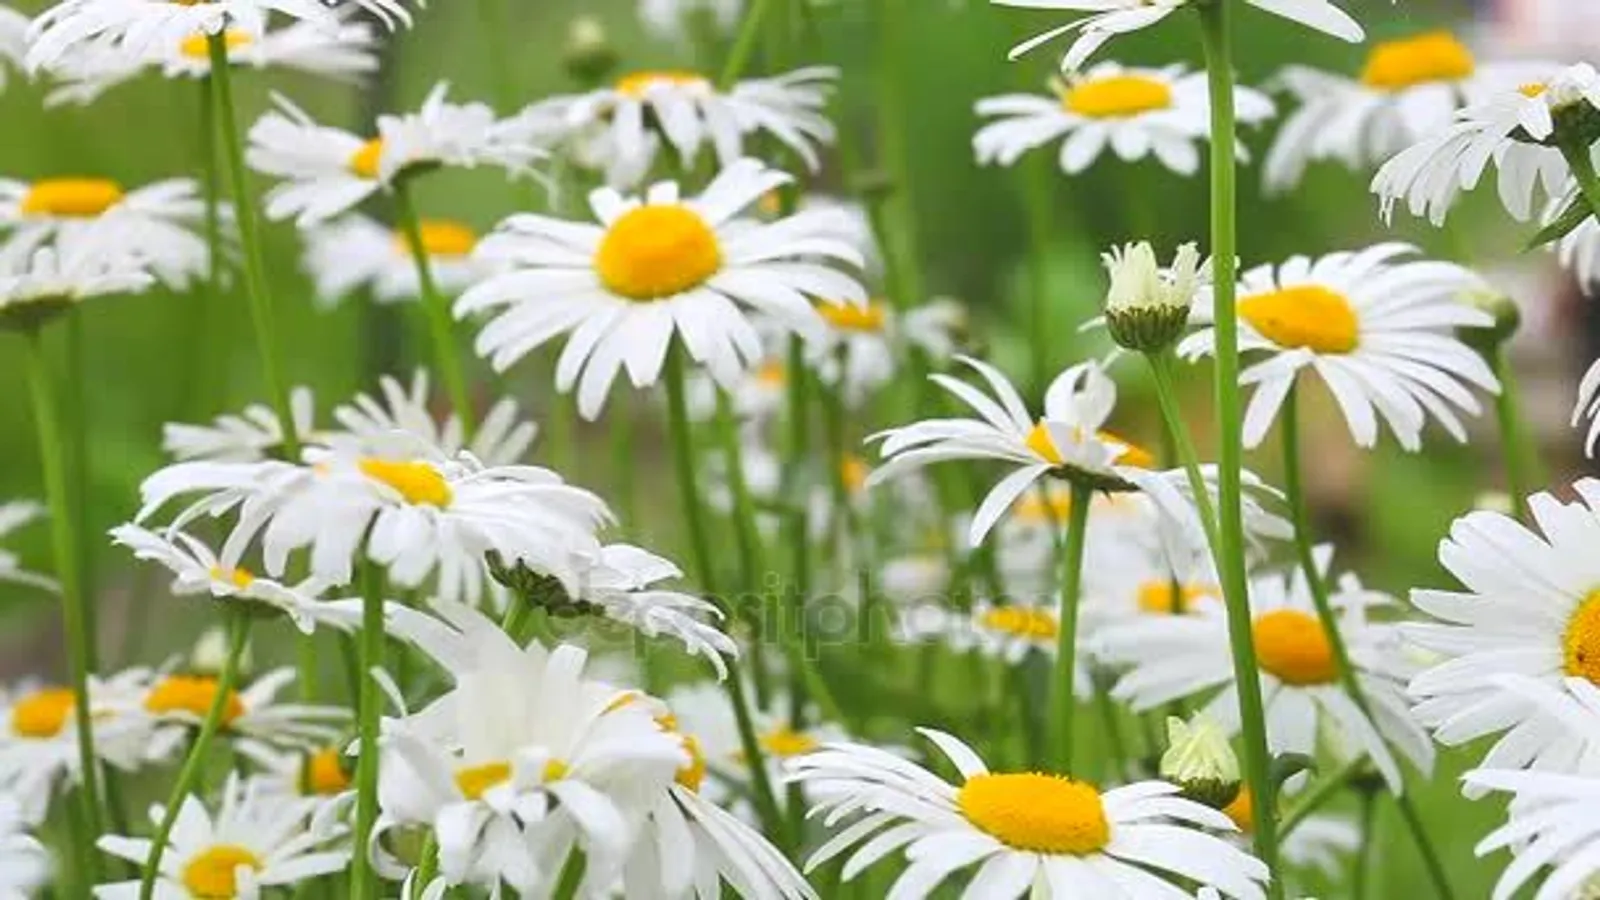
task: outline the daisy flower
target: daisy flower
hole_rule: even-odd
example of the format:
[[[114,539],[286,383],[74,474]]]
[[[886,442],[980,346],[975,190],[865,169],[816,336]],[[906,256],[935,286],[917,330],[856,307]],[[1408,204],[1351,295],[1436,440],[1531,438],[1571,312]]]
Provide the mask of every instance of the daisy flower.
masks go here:
[[[1265,160],[1264,179],[1269,190],[1284,191],[1298,183],[1309,163],[1333,159],[1354,170],[1369,170],[1407,147],[1449,128],[1458,109],[1489,99],[1498,91],[1541,80],[1558,68],[1550,64],[1522,62],[1483,62],[1450,31],[1437,30],[1374,43],[1356,78],[1299,65],[1287,66],[1273,81],[1301,105],[1286,120]]]
[[[238,754],[267,768],[286,750],[322,748],[342,735],[349,725],[350,711],[342,707],[278,702],[278,695],[297,678],[294,669],[285,667],[268,671],[241,688],[231,690],[225,699],[220,734],[229,741]],[[143,697],[142,708],[161,727],[156,740],[177,747],[204,720],[218,692],[219,682],[215,676],[172,671],[156,673]]]
[[[32,586],[50,592],[59,591],[59,585],[53,578],[24,570],[18,555],[0,548],[0,581]],[[42,505],[29,501],[11,501],[0,504],[0,538],[5,538],[18,529],[44,518],[46,514]]]
[[[231,774],[223,789],[221,801],[214,816],[195,795],[184,797],[169,842],[159,859],[154,897],[158,900],[203,900],[255,896],[262,888],[291,887],[311,879],[345,870],[350,863],[350,850],[327,847],[327,837],[307,830],[311,807],[306,801],[263,791]],[[104,852],[142,868],[151,864],[152,842],[147,839],[107,834],[96,845]],[[93,890],[97,900],[130,900],[139,896],[140,882],[136,880],[98,886]],[[152,823],[159,824],[163,814],[159,806],[151,810]]]
[[[991,772],[969,746],[941,731],[918,729],[960,772],[960,784],[952,784],[920,766],[885,751],[858,744],[838,743],[790,763],[791,776],[821,798],[811,811],[831,826],[849,817],[854,820],[814,853],[806,865],[810,871],[853,847],[857,851],[843,864],[845,881],[892,852],[903,851],[909,865],[890,889],[893,897],[923,900],[955,872],[976,867],[967,895],[1006,900],[1029,896],[1043,900],[1071,900],[1119,896],[1140,900],[1188,895],[1162,876],[1187,879],[1216,888],[1226,897],[1254,900],[1265,896],[1266,866],[1205,829],[1233,832],[1233,823],[1220,812],[1182,798],[1176,785],[1149,780],[1101,792],[1091,784],[1060,775],[1034,772]]]
[[[1132,533],[1119,528],[1103,527],[1097,531],[1092,510],[1084,570],[1082,626],[1088,636],[1106,628],[1157,618],[1194,615],[1221,602],[1222,593],[1215,570],[1203,547],[1176,566],[1165,548],[1153,535]]]
[[[123,252],[107,253],[93,246],[96,242],[69,241],[30,249],[13,240],[0,254],[0,330],[33,330],[89,299],[117,294],[141,294],[156,282],[141,259]]]
[[[741,19],[744,4],[742,0],[638,0],[638,17],[651,34],[663,39],[676,42],[687,42],[696,37],[698,28],[709,28],[713,34],[730,34]]]
[[[27,833],[29,822],[14,798],[0,794],[0,897],[22,900],[33,896],[47,884],[53,867],[49,851],[43,844]]]
[[[443,419],[437,418],[430,404],[430,377],[426,370],[418,369],[406,387],[390,375],[380,378],[380,395],[358,394],[354,400],[335,409],[332,416],[345,431],[328,433],[323,437],[328,444],[381,451],[397,431],[416,435],[448,456],[466,452],[489,467],[514,466],[524,459],[537,434],[536,424],[520,418],[518,403],[509,397],[500,399],[484,416],[471,442],[465,441],[460,416],[453,412]]]
[[[894,379],[902,354],[907,348],[922,353],[936,366],[952,357],[968,330],[969,320],[965,309],[955,300],[941,298],[900,313],[881,300],[872,300],[864,307],[849,304],[822,302],[817,307],[826,327],[806,337],[806,360],[824,384],[838,387],[847,406],[859,407],[871,394]]]
[[[935,642],[955,653],[975,652],[1011,666],[1022,665],[1034,652],[1054,661],[1058,651],[1059,618],[1050,598],[1042,591],[1038,602],[1018,601],[1003,605],[984,600],[975,601],[970,611],[952,610],[941,604],[929,604],[902,610],[897,620],[897,640],[911,644]],[[1075,656],[1074,693],[1079,701],[1092,697],[1093,683],[1089,666],[1087,634],[1079,634],[1079,651]]]
[[[734,710],[725,691],[714,682],[704,681],[673,689],[665,701],[671,715],[672,731],[691,741],[708,778],[705,786],[695,788],[718,801],[733,801],[733,810],[753,822],[754,810],[744,799],[752,778],[748,757],[743,750]],[[775,785],[782,779],[784,763],[815,751],[828,744],[849,739],[849,733],[837,723],[821,720],[814,709],[805,709],[805,724],[797,726],[792,714],[792,699],[784,692],[776,689],[764,708],[752,708],[753,728],[771,779]],[[783,795],[774,799],[783,804]]]
[[[1359,447],[1374,446],[1381,418],[1406,450],[1420,450],[1422,429],[1431,418],[1462,442],[1467,437],[1456,410],[1475,416],[1481,408],[1470,387],[1498,394],[1499,384],[1479,353],[1457,337],[1455,328],[1492,326],[1492,316],[1463,302],[1462,294],[1482,287],[1481,279],[1466,268],[1445,262],[1409,259],[1416,251],[1407,245],[1386,242],[1360,251],[1333,253],[1315,260],[1297,255],[1279,266],[1265,265],[1243,273],[1238,287],[1241,353],[1267,353],[1267,358],[1247,366],[1239,378],[1242,385],[1255,385],[1245,416],[1244,439],[1247,447],[1260,445],[1302,369],[1313,370],[1333,394]],[[1208,327],[1186,338],[1177,349],[1189,361],[1213,353],[1214,330]],[[1210,323],[1214,314],[1208,299],[1196,307],[1197,320]]]
[[[1441,225],[1459,194],[1476,188],[1491,163],[1498,169],[1499,196],[1506,210],[1520,221],[1527,221],[1540,206],[1540,197],[1562,197],[1572,173],[1554,142],[1563,119],[1600,106],[1600,74],[1589,64],[1580,64],[1518,86],[1508,86],[1458,112],[1454,122],[1401,151],[1378,170],[1370,189],[1380,198],[1382,214],[1387,221],[1402,198],[1413,215],[1425,215],[1436,225]]]
[[[1600,797],[1600,779],[1589,775],[1480,769],[1463,776],[1469,789],[1502,792],[1512,795],[1509,821],[1479,842],[1474,850],[1480,858],[1507,848],[1515,854],[1496,884],[1492,900],[1508,900],[1531,883],[1548,867],[1550,873],[1530,896],[1537,900],[1566,900],[1590,896],[1596,877],[1600,875],[1600,846],[1594,839],[1600,832],[1597,801]]]
[[[807,296],[854,304],[866,303],[866,291],[851,277],[811,259],[825,259],[860,267],[861,254],[836,233],[831,215],[803,213],[765,225],[739,215],[769,191],[789,182],[791,177],[745,158],[722,170],[699,197],[683,198],[676,182],[657,183],[641,198],[625,197],[610,189],[596,190],[589,199],[599,224],[569,222],[531,214],[511,216],[480,245],[481,257],[511,268],[466,291],[454,306],[457,319],[487,310],[500,310],[479,333],[475,347],[500,372],[559,334],[570,336],[557,364],[556,389],[566,392],[577,386],[579,412],[588,420],[596,418],[619,371],[626,368],[631,383],[640,389],[656,383],[675,335],[690,357],[726,387],[764,356],[764,347],[747,309],[763,313],[783,328],[803,335],[820,329],[823,321]]]
[[[1200,530],[1198,514],[1184,501],[1174,483],[1182,474],[1153,472],[1154,458],[1147,452],[1102,429],[1115,406],[1116,388],[1097,363],[1082,364],[1063,371],[1046,391],[1043,418],[1031,417],[1013,385],[995,368],[971,357],[956,357],[983,377],[994,394],[993,398],[953,376],[935,374],[929,378],[978,413],[980,419],[936,419],[878,433],[869,440],[880,441],[884,465],[873,471],[867,482],[869,487],[937,462],[952,460],[995,460],[1016,467],[990,491],[974,515],[968,537],[976,548],[1010,506],[1046,475],[1078,480],[1104,491],[1145,491],[1173,520]]]
[[[237,414],[224,414],[205,424],[166,423],[163,427],[163,450],[173,459],[179,461],[203,460],[207,461],[249,463],[282,456],[284,432],[276,412],[266,404],[253,403]],[[310,436],[315,432],[314,396],[309,388],[298,386],[290,391],[290,409],[297,435]]]
[[[376,137],[365,138],[341,129],[321,125],[281,95],[273,95],[274,109],[261,117],[250,130],[247,160],[252,169],[279,181],[265,195],[267,217],[275,220],[294,219],[301,228],[316,225],[355,207],[377,192],[391,187],[397,177],[437,166],[460,168],[495,166],[513,175],[529,174],[531,164],[544,156],[521,119],[499,119],[488,105],[477,103],[459,104],[447,101],[448,84],[435,85],[417,112],[378,117]]]
[[[1082,12],[1087,15],[1028,39],[1012,48],[1009,57],[1013,60],[1057,38],[1075,32],[1079,33],[1061,60],[1062,71],[1077,69],[1103,45],[1118,35],[1135,32],[1158,23],[1175,11],[1189,5],[1190,0],[991,0],[994,5]],[[1364,40],[1364,32],[1358,23],[1337,6],[1325,0],[1246,0],[1251,6],[1353,44]]]
[[[1357,677],[1370,706],[1370,720],[1345,693],[1330,638],[1322,626],[1303,571],[1254,577],[1249,587],[1253,637],[1265,704],[1268,745],[1274,753],[1315,754],[1319,746],[1328,746],[1343,759],[1370,757],[1394,792],[1402,791],[1403,779],[1390,744],[1425,774],[1431,772],[1434,752],[1425,732],[1413,719],[1406,703],[1397,627],[1370,621],[1367,609],[1393,604],[1389,597],[1367,590],[1349,573],[1332,585],[1331,601]],[[1204,714],[1235,733],[1239,728],[1238,698],[1230,654],[1226,611],[1214,603],[1185,616],[1152,617],[1103,630],[1095,637],[1098,657],[1125,670],[1113,689],[1113,695],[1141,713],[1183,698],[1208,698]],[[1318,563],[1323,578],[1332,552],[1320,547]]]
[[[731,413],[749,431],[775,419],[786,408],[789,384],[785,354],[769,352],[736,378],[730,386],[724,387],[706,372],[697,372],[690,378],[686,393],[690,418],[698,422],[710,421],[716,416],[719,391],[726,391]]]
[[[1585,478],[1573,486],[1580,500],[1567,504],[1544,492],[1528,498],[1528,508],[1536,531],[1499,512],[1474,511],[1457,520],[1439,550],[1439,562],[1462,585],[1462,590],[1414,589],[1410,601],[1435,621],[1403,625],[1407,638],[1438,661],[1413,679],[1408,690],[1416,700],[1415,715],[1443,746],[1456,746],[1491,735],[1501,735],[1482,762],[1483,768],[1570,771],[1583,755],[1586,738],[1563,726],[1545,704],[1534,703],[1508,679],[1529,678],[1559,690],[1564,679],[1581,679],[1600,685],[1600,570],[1589,551],[1600,532],[1600,481]]]
[[[1362,834],[1356,824],[1344,816],[1313,813],[1302,819],[1288,836],[1282,840],[1279,850],[1283,862],[1298,869],[1319,871],[1329,878],[1339,878],[1345,874],[1351,856],[1359,850]],[[1255,811],[1253,799],[1247,787],[1241,785],[1238,795],[1222,811],[1239,828],[1235,839],[1242,848],[1246,847],[1255,830]]]
[[[1013,94],[978,100],[976,112],[989,121],[974,135],[973,144],[979,164],[1012,165],[1025,153],[1061,138],[1058,166],[1068,174],[1079,174],[1091,166],[1108,147],[1124,162],[1134,162],[1153,154],[1167,169],[1184,176],[1197,172],[1200,158],[1196,143],[1208,140],[1210,108],[1205,72],[1189,72],[1182,64],[1160,68],[1127,67],[1107,61],[1065,81],[1053,81],[1049,95]],[[1265,95],[1245,87],[1234,88],[1238,122],[1249,126],[1271,118],[1274,106]]]
[[[414,301],[421,296],[416,266],[404,234],[361,215],[353,215],[306,230],[303,267],[313,281],[319,306],[331,309],[355,291],[367,289],[378,302]],[[479,235],[467,224],[449,219],[422,219],[419,227],[437,289],[450,297],[494,273],[494,269],[472,255]]]
[[[204,239],[194,229],[205,214],[197,183],[191,179],[171,179],[128,190],[112,179],[89,177],[68,177],[22,181],[0,178],[0,232],[8,233],[6,255],[24,255],[53,241],[59,254],[82,254],[89,257],[127,257],[138,261],[157,281],[181,290],[208,270],[209,251]]]
[[[236,602],[286,615],[302,633],[311,634],[319,622],[341,627],[353,627],[357,622],[331,609],[319,597],[333,585],[314,576],[292,586],[257,576],[243,568],[224,568],[212,548],[184,532],[173,530],[160,535],[134,524],[124,524],[110,531],[113,542],[129,549],[137,559],[158,563],[174,574],[171,592],[176,596],[206,596],[221,603]]]

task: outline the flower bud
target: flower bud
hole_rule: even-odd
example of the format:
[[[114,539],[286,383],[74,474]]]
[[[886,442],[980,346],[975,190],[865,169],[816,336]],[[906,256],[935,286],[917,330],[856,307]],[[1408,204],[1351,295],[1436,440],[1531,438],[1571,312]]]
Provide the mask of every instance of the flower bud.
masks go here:
[[[219,676],[225,664],[229,649],[227,633],[223,628],[213,627],[204,632],[196,641],[190,653],[188,664],[189,671],[194,674],[215,677]],[[251,651],[247,644],[239,660],[238,667],[240,674],[246,674],[252,670],[253,666]]]
[[[569,27],[563,54],[564,66],[574,80],[585,86],[594,86],[605,80],[617,65],[618,57],[600,20],[593,16],[584,15],[573,19]]]
[[[1150,243],[1141,242],[1113,249],[1102,257],[1111,281],[1105,304],[1106,320],[1113,339],[1126,349],[1147,353],[1163,351],[1176,342],[1186,328],[1195,294],[1210,281],[1209,263],[1202,261],[1196,246],[1191,243],[1179,247],[1170,270],[1161,269]]]
[[[1180,787],[1185,797],[1216,809],[1223,809],[1235,800],[1240,791],[1241,779],[1240,767],[1227,736],[1218,725],[1203,714],[1197,714],[1187,723],[1175,717],[1167,719],[1168,748],[1160,760],[1159,771],[1162,778]]]
[[[1486,327],[1468,327],[1459,329],[1459,334],[1464,342],[1482,351],[1493,351],[1513,336],[1520,326],[1521,316],[1519,307],[1511,297],[1487,285],[1477,289],[1464,292],[1459,296],[1462,302],[1493,317],[1493,324]]]

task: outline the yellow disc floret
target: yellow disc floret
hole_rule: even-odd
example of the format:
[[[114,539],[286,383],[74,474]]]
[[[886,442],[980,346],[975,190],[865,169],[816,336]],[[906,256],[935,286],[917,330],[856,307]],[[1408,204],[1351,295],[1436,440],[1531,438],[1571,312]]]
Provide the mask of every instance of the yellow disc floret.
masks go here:
[[[1395,92],[1423,84],[1460,81],[1474,74],[1476,64],[1472,52],[1448,31],[1433,31],[1405,39],[1378,43],[1370,53],[1361,75],[1362,82],[1369,87],[1384,91]]]
[[[207,34],[195,32],[182,40],[179,47],[181,55],[192,59],[205,60],[209,59],[209,46]],[[254,41],[250,33],[239,29],[227,29],[224,34],[224,45],[228,52],[248,46]]]
[[[722,266],[722,250],[716,234],[700,214],[683,205],[664,204],[639,207],[619,217],[607,230],[594,259],[594,267],[602,283],[613,293],[632,300],[646,302],[671,297],[699,286],[716,274]]]
[[[819,742],[812,736],[783,725],[767,732],[759,736],[759,741],[764,751],[770,755],[782,759],[790,758],[813,752],[819,748]]]
[[[706,78],[698,73],[687,70],[651,70],[632,73],[621,78],[616,82],[614,89],[617,93],[636,99],[643,97],[650,88],[658,86],[687,87],[710,84]]]
[[[464,258],[471,254],[477,243],[477,236],[471,228],[459,221],[440,219],[423,219],[419,224],[421,242],[427,255],[433,258]],[[403,233],[396,233],[395,239],[402,252],[407,255],[411,255],[410,243]]]
[[[1350,301],[1341,294],[1321,286],[1307,285],[1254,295],[1240,299],[1237,313],[1266,339],[1287,349],[1306,348],[1322,354],[1344,354],[1355,350],[1359,343],[1359,319]]]
[[[109,179],[72,177],[64,178],[42,179],[31,184],[19,204],[22,216],[66,218],[91,218],[99,216],[124,199],[123,190],[117,182]]]
[[[440,508],[447,508],[453,500],[453,490],[442,474],[431,464],[421,461],[394,461],[375,458],[364,458],[359,463],[360,471],[366,476],[395,490],[410,504],[415,506],[428,505]]]
[[[1215,588],[1203,585],[1179,585],[1175,587],[1171,580],[1152,580],[1141,585],[1138,594],[1138,605],[1141,611],[1156,615],[1174,614],[1180,615],[1192,612],[1200,599],[1216,595]]]
[[[178,712],[186,712],[198,718],[203,718],[207,715],[219,689],[218,679],[204,676],[173,675],[166,678],[155,685],[146,696],[144,704],[147,711],[157,714],[168,714]],[[245,707],[237,692],[230,690],[223,704],[221,724],[226,727],[245,713]]]
[[[489,790],[509,781],[513,772],[510,763],[503,761],[495,761],[480,765],[457,769],[455,773],[455,783],[465,799],[472,801],[479,800]]]
[[[1259,667],[1288,685],[1303,686],[1334,683],[1338,676],[1338,667],[1330,640],[1320,621],[1309,613],[1291,609],[1279,609],[1256,616],[1252,631]]]
[[[1004,606],[986,610],[979,617],[978,625],[987,630],[1022,639],[1041,641],[1055,640],[1060,626],[1054,613],[1046,609],[1022,606]]]
[[[1100,793],[1090,785],[1060,776],[1036,773],[982,774],[969,778],[957,794],[956,801],[959,811],[975,827],[1014,849],[1034,853],[1083,856],[1100,852],[1110,841],[1110,827]]]
[[[249,849],[237,845],[219,844],[209,848],[191,858],[182,869],[182,883],[191,896],[205,900],[232,900],[239,896],[238,870],[242,868],[258,872],[264,868],[262,861]]]
[[[345,792],[351,785],[350,777],[343,765],[340,753],[334,748],[325,748],[307,756],[304,762],[301,777],[301,790],[307,794],[321,796],[334,796]]]
[[[873,302],[863,306],[840,303],[823,302],[817,306],[817,310],[823,319],[836,329],[868,333],[878,333],[883,331],[887,320],[886,306],[879,302]]]
[[[1563,637],[1563,649],[1564,669],[1569,676],[1584,678],[1595,684],[1600,684],[1600,588],[1589,593],[1577,608],[1569,621]]]
[[[1123,74],[1081,81],[1066,88],[1061,97],[1065,109],[1088,118],[1125,118],[1173,107],[1173,96],[1170,84],[1155,78],[1133,74]]]
[[[54,737],[63,730],[75,706],[75,692],[65,688],[46,688],[23,697],[14,704],[11,711],[11,728],[14,734],[25,738],[42,739]]]
[[[378,180],[381,160],[385,142],[380,138],[374,138],[364,143],[352,154],[347,162],[347,166],[352,173],[363,179],[372,180]]]

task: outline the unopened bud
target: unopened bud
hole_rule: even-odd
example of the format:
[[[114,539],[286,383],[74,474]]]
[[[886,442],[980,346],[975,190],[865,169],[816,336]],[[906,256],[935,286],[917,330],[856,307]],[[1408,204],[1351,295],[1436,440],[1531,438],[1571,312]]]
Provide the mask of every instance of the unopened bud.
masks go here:
[[[1168,748],[1160,760],[1159,771],[1162,778],[1180,787],[1185,797],[1216,809],[1223,809],[1236,799],[1240,791],[1241,777],[1239,762],[1226,735],[1218,725],[1203,714],[1196,714],[1188,723],[1174,716],[1167,720]]]
[[[1146,353],[1163,351],[1174,344],[1187,326],[1191,307],[1198,291],[1209,282],[1209,263],[1203,262],[1195,244],[1185,244],[1178,249],[1170,269],[1162,269],[1150,244],[1142,242],[1113,249],[1102,258],[1111,278],[1105,306],[1106,320],[1113,339],[1123,348]]]
[[[1491,316],[1494,323],[1485,327],[1466,327],[1458,330],[1463,341],[1481,350],[1492,351],[1511,338],[1520,327],[1521,315],[1518,305],[1512,298],[1488,285],[1465,292],[1459,296],[1462,302]]]
[[[593,16],[581,15],[571,21],[563,54],[563,61],[568,72],[575,81],[586,86],[594,86],[605,80],[618,63],[618,57],[600,20]]]
[[[227,633],[223,628],[213,627],[204,632],[196,641],[189,656],[189,669],[193,674],[218,677],[225,665],[229,649]],[[248,674],[253,668],[252,654],[247,644],[238,662],[239,674]]]

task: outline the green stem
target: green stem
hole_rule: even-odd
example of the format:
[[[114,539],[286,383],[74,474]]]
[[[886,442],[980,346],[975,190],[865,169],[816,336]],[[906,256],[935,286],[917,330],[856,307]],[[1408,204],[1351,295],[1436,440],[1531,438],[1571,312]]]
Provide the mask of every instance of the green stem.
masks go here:
[[[905,9],[906,0],[878,0],[877,57],[879,72],[878,97],[879,163],[887,177],[891,194],[882,201],[893,227],[879,230],[880,246],[886,258],[886,267],[896,269],[898,283],[888,299],[898,312],[921,304],[924,300],[916,239],[918,225],[911,187],[912,150],[907,128],[909,107],[905,89],[905,73],[900,65],[907,57],[902,45],[908,25]]]
[[[738,428],[726,390],[716,389],[716,434],[722,450],[728,486],[732,495],[736,550],[740,564],[741,600],[731,611],[736,620],[754,622],[754,637],[750,644],[751,657],[749,663],[757,705],[764,709],[770,708],[771,694],[765,657],[770,605],[764,579],[766,574],[765,551],[746,477]],[[787,647],[787,630],[782,622],[777,624],[781,639]]]
[[[1529,494],[1535,485],[1544,483],[1537,448],[1528,431],[1526,421],[1521,412],[1519,387],[1514,369],[1510,362],[1506,345],[1502,343],[1485,356],[1502,389],[1495,400],[1496,414],[1502,437],[1503,451],[1505,458],[1507,488],[1518,514],[1526,520],[1528,515],[1527,502]]]
[[[89,600],[83,589],[76,510],[67,480],[66,461],[71,458],[63,438],[58,402],[53,389],[53,381],[40,332],[36,328],[27,334],[24,343],[27,375],[35,416],[57,573],[62,593],[62,616],[70,678],[74,696],[73,711],[81,779],[80,796],[88,843],[74,847],[85,872],[98,879],[99,865],[94,843],[102,832],[102,807],[99,788],[99,770],[94,742],[89,681],[94,657],[94,636],[90,631]]]
[[[1361,757],[1355,757],[1327,776],[1321,779],[1299,797],[1298,803],[1281,817],[1280,836],[1286,840],[1298,826],[1332,799],[1356,776],[1365,768],[1366,760]]]
[[[1095,702],[1101,721],[1101,725],[1105,738],[1109,768],[1107,782],[1112,784],[1121,783],[1128,775],[1130,757],[1127,748],[1115,702],[1106,688],[1096,685],[1095,690]]]
[[[1152,374],[1160,409],[1169,439],[1185,472],[1210,547],[1216,552],[1219,546],[1215,509],[1200,466],[1199,458],[1178,401],[1172,367],[1172,356],[1170,350],[1146,355]]]
[[[1064,537],[1057,545],[1064,548],[1060,557],[1061,581],[1059,586],[1058,641],[1050,707],[1052,716],[1053,760],[1060,774],[1073,773],[1074,727],[1076,708],[1075,686],[1077,629],[1084,552],[1086,545],[1088,514],[1093,494],[1092,489],[1074,482],[1071,489],[1069,514]]]
[[[1600,177],[1597,173],[1591,154],[1590,144],[1586,141],[1580,141],[1575,143],[1563,142],[1558,147],[1573,174],[1582,195],[1596,218],[1600,218]]]
[[[1057,336],[1052,328],[1051,303],[1051,262],[1049,253],[1054,227],[1053,193],[1054,181],[1053,157],[1040,156],[1025,161],[1025,179],[1024,200],[1027,213],[1031,246],[1029,250],[1029,320],[1033,392],[1035,397],[1042,397],[1052,375],[1051,349]]]
[[[810,541],[807,505],[801,499],[801,472],[809,450],[809,374],[805,366],[803,338],[792,336],[789,341],[785,370],[788,409],[787,414],[783,496],[791,505],[784,523],[786,531],[785,541],[791,551],[791,561],[788,618],[797,623],[805,623],[810,592]],[[803,727],[805,699],[803,673],[790,671],[791,721],[796,729]]]
[[[753,0],[742,21],[741,26],[717,82],[719,90],[728,91],[736,84],[752,58],[761,29],[761,22],[772,0]]]
[[[360,687],[357,713],[359,745],[356,779],[357,801],[354,847],[367,848],[378,814],[379,737],[380,711],[383,696],[372,670],[381,664],[384,650],[383,571],[377,564],[367,559],[367,540],[361,542],[361,567],[362,622],[359,635]],[[356,852],[353,858],[351,895],[354,900],[375,900],[378,894],[378,880],[366,852]]]
[[[430,334],[435,362],[455,410],[462,422],[466,439],[470,442],[476,431],[476,418],[454,334],[448,301],[440,292],[433,276],[430,257],[423,237],[422,226],[411,192],[410,179],[403,176],[395,181],[393,193],[396,214],[417,272],[422,306]]]
[[[552,900],[574,900],[578,895],[586,868],[586,859],[583,851],[574,845],[564,863],[552,896]]]
[[[415,894],[405,900],[420,900],[425,893],[428,886],[438,876],[439,862],[439,847],[436,835],[430,832],[427,837],[424,845],[413,883]]]
[[[219,31],[207,36],[210,68],[223,154],[233,188],[233,206],[242,244],[246,288],[266,390],[282,427],[285,456],[293,462],[299,458],[300,440],[292,414],[288,391],[279,371],[280,352],[272,299],[267,285],[261,240],[254,202],[249,195],[249,182],[233,99],[226,35]]]
[[[1217,543],[1213,547],[1227,611],[1236,687],[1239,696],[1247,781],[1258,810],[1254,834],[1254,850],[1273,875],[1268,887],[1270,897],[1283,898],[1284,887],[1279,872],[1277,828],[1274,818],[1275,788],[1270,779],[1270,759],[1259,671],[1256,662],[1245,568],[1245,546],[1241,503],[1243,462],[1241,397],[1238,381],[1240,367],[1237,310],[1237,214],[1236,123],[1229,0],[1210,0],[1198,6],[1207,68],[1210,108],[1211,238],[1214,281],[1215,333],[1215,403],[1220,442]]]
[[[637,505],[637,481],[635,475],[637,464],[637,448],[635,444],[634,417],[637,409],[632,396],[623,391],[611,400],[611,414],[608,419],[610,426],[610,457],[623,534],[634,534],[639,527]]]
[[[1352,864],[1352,885],[1351,896],[1352,900],[1363,900],[1367,897],[1370,880],[1371,860],[1375,843],[1375,834],[1377,823],[1377,795],[1371,791],[1363,791],[1361,795],[1361,807],[1359,817],[1360,839],[1356,854]]]
[[[716,572],[710,548],[710,539],[705,518],[688,412],[684,350],[675,340],[668,352],[664,368],[664,379],[668,397],[668,422],[683,515],[689,532],[697,576],[703,589],[714,598],[718,596]],[[743,754],[751,773],[757,811],[766,832],[773,836],[785,835],[784,821],[778,809],[761,746],[756,735],[753,719],[736,660],[728,659],[728,675],[723,682],[734,711]]]
[[[1298,390],[1292,386],[1284,402],[1280,426],[1283,442],[1285,492],[1294,527],[1296,553],[1312,595],[1318,617],[1333,654],[1342,687],[1361,714],[1372,721],[1371,707],[1352,662],[1324,579],[1316,564],[1299,449]],[[1416,814],[1412,795],[1397,790],[1396,799],[1426,866],[1438,897],[1450,900],[1454,895],[1445,872],[1430,838]]]
[[[160,822],[151,843],[150,854],[141,880],[139,900],[151,900],[163,855],[182,806],[197,786],[204,771],[210,746],[220,730],[229,701],[234,694],[241,659],[248,641],[251,621],[248,613],[241,608],[229,608],[225,610],[228,639],[228,650],[219,674],[214,695],[189,752],[172,787]]]

